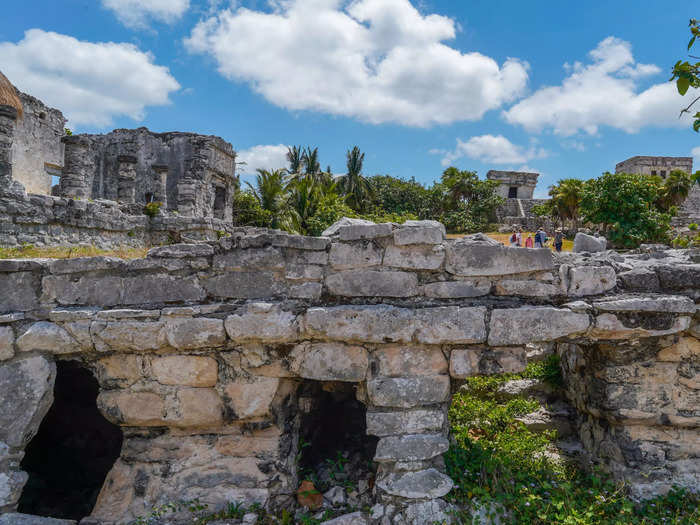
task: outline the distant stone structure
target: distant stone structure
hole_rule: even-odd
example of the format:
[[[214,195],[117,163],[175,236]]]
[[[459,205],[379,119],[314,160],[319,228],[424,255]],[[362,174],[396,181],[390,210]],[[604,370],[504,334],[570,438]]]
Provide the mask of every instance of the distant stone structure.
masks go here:
[[[27,94],[18,92],[19,97],[23,106],[23,117],[16,120],[12,150],[13,179],[22,184],[28,192],[47,195],[51,193],[52,176],[60,176],[63,166],[63,146],[60,139],[64,134],[66,120],[60,110],[46,106],[43,102]]]
[[[232,217],[232,200],[238,184],[235,161],[237,156],[231,144],[216,136],[207,136],[191,133],[154,133],[143,127],[133,130],[119,129],[105,135],[76,135],[64,137],[65,151],[65,167],[55,194],[63,197],[104,199],[142,206],[155,201],[164,203],[163,209],[177,212],[181,215],[195,217],[211,217],[230,221]]]
[[[487,179],[499,183],[497,194],[507,200],[496,210],[496,219],[498,223],[510,225],[517,225],[526,230],[534,230],[540,227],[549,226],[544,219],[533,215],[531,211],[533,206],[544,203],[547,199],[534,199],[533,194],[540,173],[490,170],[487,174]]]
[[[627,173],[653,175],[657,175],[664,178],[674,170],[680,170],[690,174],[693,172],[693,161],[692,157],[670,157],[648,156],[635,156],[616,164],[615,173]]]
[[[617,164],[615,169],[616,173],[636,173],[650,175],[657,175],[664,178],[674,170],[680,170],[689,174],[693,173],[693,157],[666,157],[644,156],[635,156]],[[673,226],[685,226],[692,223],[700,223],[700,186],[696,184],[691,189],[688,196],[680,208],[676,217],[673,218]]]
[[[507,199],[532,199],[539,175],[539,173],[490,170],[487,174],[487,180],[495,181],[500,184],[497,191],[500,196]]]

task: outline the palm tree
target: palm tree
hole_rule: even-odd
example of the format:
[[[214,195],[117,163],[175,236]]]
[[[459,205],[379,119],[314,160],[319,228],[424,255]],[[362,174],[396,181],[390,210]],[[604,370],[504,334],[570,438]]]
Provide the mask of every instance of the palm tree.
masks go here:
[[[271,212],[272,216],[271,228],[279,228],[286,221],[288,213],[285,182],[286,174],[284,169],[269,170],[257,169],[258,174],[255,181],[255,187],[246,181],[246,183],[262,208]]]
[[[320,167],[320,163],[318,159],[318,149],[317,147],[312,150],[310,146],[309,146],[304,149],[301,157],[304,168],[305,174],[310,174],[314,175],[320,173],[321,169]]]
[[[342,194],[345,195],[347,204],[354,210],[359,211],[363,209],[368,201],[372,198],[373,194],[372,188],[369,182],[362,174],[364,155],[356,145],[352,150],[348,150],[346,154],[347,162],[346,160],[347,173],[338,179],[338,186]]]
[[[289,164],[289,173],[293,174],[300,173],[301,170],[302,160],[301,146],[294,146],[288,147],[287,156],[287,160]]]
[[[662,191],[662,196],[660,200],[661,207],[667,210],[672,206],[680,205],[687,197],[693,184],[693,181],[690,175],[681,170],[672,170],[665,180]]]
[[[559,180],[556,185],[550,187],[549,194],[552,198],[552,210],[554,215],[562,221],[570,220],[573,224],[574,229],[578,229],[579,211],[582,195],[584,185],[584,181],[572,178],[568,178]]]

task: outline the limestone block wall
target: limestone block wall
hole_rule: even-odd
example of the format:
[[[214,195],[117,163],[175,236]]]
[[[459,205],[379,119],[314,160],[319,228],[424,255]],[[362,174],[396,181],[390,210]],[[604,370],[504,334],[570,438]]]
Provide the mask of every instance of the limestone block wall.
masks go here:
[[[64,260],[0,260],[0,446],[0,511],[14,508],[27,479],[18,463],[50,404],[56,361],[76,360],[92,370],[100,385],[98,409],[125,432],[121,454],[107,477],[92,514],[96,521],[126,523],[156,504],[197,497],[214,508],[232,501],[258,501],[273,508],[288,505],[298,485],[295,458],[299,450],[301,381],[349,382],[366,408],[367,433],[379,438],[374,459],[378,465],[371,522],[425,523],[444,519],[452,482],[444,473],[442,455],[449,447],[446,414],[452,390],[467,376],[520,371],[526,366],[528,344],[556,341],[561,352],[571,397],[579,412],[582,436],[590,455],[645,494],[675,483],[697,490],[700,479],[697,443],[700,414],[697,409],[700,322],[695,301],[700,300],[700,265],[694,252],[673,251],[622,256],[610,252],[557,257],[548,250],[510,249],[479,235],[447,242],[442,225],[428,221],[361,225],[349,221],[329,229],[330,237],[299,237],[273,231],[242,231],[216,242],[172,245],[152,249],[146,259],[127,261],[104,257]],[[634,472],[657,469],[664,482],[651,486]]]
[[[155,245],[186,239],[199,240],[215,240],[223,233],[231,233],[235,230],[229,221],[213,218],[188,217],[164,213],[151,219],[143,214],[143,206],[131,206],[120,204],[114,201],[79,199],[25,193],[22,188],[15,186],[0,188],[0,246],[15,246],[27,243],[39,246],[53,246],[87,244],[106,249],[128,246],[139,247]]]
[[[48,107],[39,100],[27,94],[19,93],[25,115],[15,123],[14,138],[12,149],[13,178],[22,184],[29,192],[45,195],[51,194],[52,174],[60,175],[63,164],[63,146],[60,139],[64,134],[66,120],[61,112],[57,109]]]

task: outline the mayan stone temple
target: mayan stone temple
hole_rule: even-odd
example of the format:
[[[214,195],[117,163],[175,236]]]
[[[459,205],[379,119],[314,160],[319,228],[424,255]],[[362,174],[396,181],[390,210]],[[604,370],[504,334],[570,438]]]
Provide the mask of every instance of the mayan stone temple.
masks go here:
[[[648,245],[621,255],[594,238],[576,253],[509,247],[480,234],[449,240],[442,223],[412,220],[400,225],[343,218],[318,237],[295,236],[274,229],[232,227],[232,198],[238,186],[235,150],[221,138],[185,133],[153,133],[144,128],[93,135],[64,135],[61,113],[20,94],[0,104],[0,246],[30,243],[45,246],[87,243],[102,247],[153,246],[144,257],[129,260],[106,256],[65,259],[0,259],[0,525],[126,525],[173,501],[198,501],[214,512],[234,502],[274,511],[297,508],[302,496],[318,496],[322,505],[346,502],[350,512],[324,522],[330,525],[380,525],[454,523],[453,482],[442,458],[451,443],[448,407],[467,377],[522,372],[528,364],[556,353],[561,360],[564,387],[525,423],[534,427],[553,421],[584,469],[597,467],[628,486],[636,501],[667,493],[674,485],[697,491],[700,478],[700,252]],[[300,492],[305,470],[327,465],[340,450],[344,487],[319,495]],[[517,205],[530,202],[537,174],[491,173]],[[161,214],[149,218],[141,209],[153,202],[163,202]],[[254,516],[223,520],[217,524],[255,523]],[[159,523],[179,524],[176,515]]]

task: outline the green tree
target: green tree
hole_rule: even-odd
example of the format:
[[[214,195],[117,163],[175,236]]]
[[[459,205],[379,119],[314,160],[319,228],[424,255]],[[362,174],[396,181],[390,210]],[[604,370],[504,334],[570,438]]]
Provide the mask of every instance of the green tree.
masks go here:
[[[434,185],[433,189],[443,193],[444,197],[442,205],[443,212],[439,220],[443,222],[448,230],[456,232],[474,232],[483,230],[495,214],[495,210],[505,200],[496,194],[497,182],[479,179],[476,172],[460,170],[454,167],[448,167],[443,173],[439,184]]]
[[[673,170],[666,178],[663,182],[663,185],[659,202],[659,207],[666,211],[671,210],[671,207],[680,205],[687,198],[693,184],[693,180],[690,175],[681,170]]]
[[[578,228],[580,206],[584,185],[584,181],[578,179],[569,178],[559,180],[556,185],[551,186],[549,190],[551,215],[563,222],[568,220],[572,222],[575,229]]]
[[[271,170],[258,169],[255,181],[255,185],[251,185],[248,181],[246,184],[251,192],[257,200],[261,208],[270,212],[271,219],[270,223],[270,227],[275,228],[281,228],[283,223],[287,223],[289,220],[285,183],[286,174],[283,169]]]
[[[312,149],[309,145],[303,151],[301,159],[305,174],[311,174],[315,175],[321,172],[318,151],[317,147]]]
[[[271,212],[262,208],[257,198],[252,191],[236,191],[233,197],[232,210],[233,214],[233,224],[237,226],[246,226],[271,227],[273,219]]]
[[[663,187],[658,178],[639,174],[605,173],[601,177],[587,181],[584,185],[580,208],[582,217],[585,221],[602,225],[607,238],[614,246],[628,248],[635,247],[644,242],[668,242],[671,215],[658,208],[658,203],[663,191]]]
[[[700,88],[700,62],[690,63],[692,62],[679,60],[673,67],[671,81],[675,80],[678,92],[681,96],[685,96],[688,92],[690,88]],[[691,38],[687,47],[689,52],[700,35],[700,22],[695,19],[691,19],[689,23]],[[691,112],[691,108],[700,100],[700,96],[696,96],[681,112],[681,115]],[[693,128],[696,132],[700,131],[700,112],[696,112],[693,116],[694,119]]]
[[[338,187],[341,193],[345,196],[347,204],[354,210],[360,211],[366,208],[372,197],[372,188],[369,182],[362,174],[364,155],[356,145],[352,150],[348,150],[346,154],[347,160],[346,165],[347,173],[338,179]]]
[[[289,166],[288,171],[292,174],[300,173],[302,164],[302,155],[301,146],[293,146],[287,148],[287,159]]]

